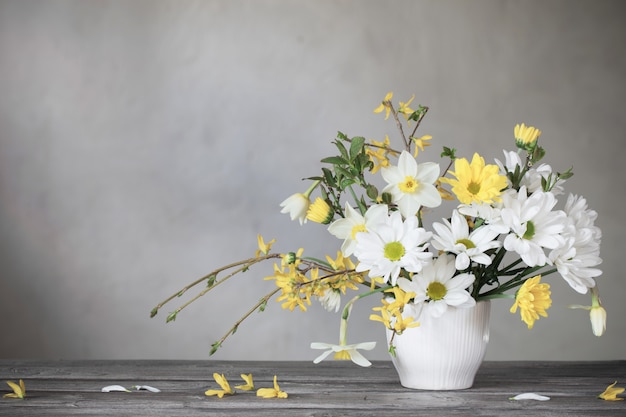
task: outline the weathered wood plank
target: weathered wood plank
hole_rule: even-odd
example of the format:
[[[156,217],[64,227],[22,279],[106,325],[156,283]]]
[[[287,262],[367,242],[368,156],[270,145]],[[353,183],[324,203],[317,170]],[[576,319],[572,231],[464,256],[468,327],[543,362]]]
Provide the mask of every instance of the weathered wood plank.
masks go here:
[[[626,402],[608,402],[595,398],[609,384],[616,380],[626,382],[626,361],[594,362],[485,362],[481,368],[472,389],[459,391],[423,391],[406,389],[400,386],[397,375],[390,362],[375,362],[371,368],[361,368],[348,362],[329,362],[318,365],[306,362],[187,361],[0,361],[0,381],[25,379],[28,397],[24,400],[0,399],[0,415],[20,417],[36,415],[57,416],[89,416],[93,415],[146,416],[160,415],[193,417],[202,415],[223,416],[329,416],[334,415],[357,416],[400,416],[422,414],[433,416],[593,416],[626,416]],[[290,394],[288,399],[263,399],[245,391],[222,399],[204,396],[205,389],[218,388],[212,377],[213,372],[224,373],[233,385],[238,385],[240,373],[253,373],[257,387],[270,387],[275,373],[282,388]],[[112,384],[156,386],[163,392],[101,393],[101,387]],[[518,402],[507,399],[519,393],[532,391],[550,396],[552,400],[544,402],[528,401]]]

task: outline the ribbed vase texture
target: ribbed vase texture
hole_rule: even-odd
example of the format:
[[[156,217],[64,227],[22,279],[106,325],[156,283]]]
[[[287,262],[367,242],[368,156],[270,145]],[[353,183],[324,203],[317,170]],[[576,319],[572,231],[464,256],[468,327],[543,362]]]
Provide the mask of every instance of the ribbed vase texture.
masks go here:
[[[396,355],[392,357],[392,361],[399,375],[401,384],[406,388],[433,390],[449,390],[470,388],[473,384],[475,376],[483,360],[489,339],[490,301],[480,301],[472,308],[450,308],[440,318],[420,317],[420,326],[408,329],[393,338]],[[388,341],[392,334],[388,329],[387,334]]]

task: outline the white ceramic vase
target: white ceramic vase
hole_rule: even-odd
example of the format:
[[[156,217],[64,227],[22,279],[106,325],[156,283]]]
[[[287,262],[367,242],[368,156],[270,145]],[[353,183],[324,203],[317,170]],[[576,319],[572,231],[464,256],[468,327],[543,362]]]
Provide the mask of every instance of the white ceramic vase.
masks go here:
[[[420,317],[420,327],[406,329],[402,335],[396,335],[393,340],[396,354],[392,357],[392,361],[399,375],[401,384],[407,388],[431,390],[448,390],[465,389],[473,386],[474,378],[484,358],[489,338],[490,301],[480,301],[472,308],[450,308],[439,318]],[[392,336],[391,331],[387,330],[387,341]]]

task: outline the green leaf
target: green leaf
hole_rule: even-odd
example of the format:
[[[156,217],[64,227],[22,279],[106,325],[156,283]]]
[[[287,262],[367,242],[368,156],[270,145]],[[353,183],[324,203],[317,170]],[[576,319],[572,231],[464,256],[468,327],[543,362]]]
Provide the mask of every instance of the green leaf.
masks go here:
[[[329,197],[327,192],[325,188],[326,187],[320,187],[320,191],[321,193],[322,199],[327,200],[329,200]]]
[[[573,172],[573,167],[570,167],[568,170],[563,173],[557,173],[559,179],[565,180],[570,178],[574,175]]]
[[[268,300],[266,299],[264,299],[260,305],[259,308],[259,312],[264,312],[267,306]]]
[[[392,357],[395,357],[396,355],[396,349],[394,345],[390,344],[389,348],[389,352]]]
[[[174,311],[169,314],[166,319],[166,323],[168,323],[172,321],[175,321],[176,317],[178,313],[178,311]]]
[[[221,342],[216,342],[211,345],[212,347],[209,354],[211,356],[217,352],[217,351],[221,346]]]
[[[156,307],[152,309],[150,313],[150,318],[152,318],[157,315],[159,309],[160,308]]]
[[[361,152],[363,148],[365,142],[365,138],[363,137],[353,137],[352,140],[350,148],[350,160],[354,161]]]
[[[336,141],[332,143],[334,143],[340,152],[342,157],[346,159],[347,160],[349,159],[349,155],[347,150],[343,143],[340,141]]]
[[[443,147],[443,152],[439,155],[443,158],[444,157],[448,157],[453,160],[456,159],[455,152],[456,154],[456,149],[454,148],[450,148],[446,146]]]
[[[321,162],[336,165],[350,165],[350,163],[348,160],[343,158],[339,156],[330,156],[332,157],[327,157],[322,159]]]
[[[210,275],[207,280],[207,287],[209,288],[213,286],[215,284],[217,277],[214,273],[213,275]]]
[[[343,133],[340,131],[338,131],[337,134],[337,138],[341,140],[347,141],[348,139],[347,135]]]
[[[352,179],[350,178],[343,178],[340,183],[340,188],[343,190],[347,188],[349,186],[355,183],[356,182]]]
[[[335,172],[339,174],[343,177],[347,177],[351,179],[353,179],[350,177],[354,176],[346,169],[336,165],[335,168]]]
[[[327,168],[322,168],[322,174],[323,172],[325,182],[327,183],[329,187],[335,188],[336,186],[336,180],[331,170]]]

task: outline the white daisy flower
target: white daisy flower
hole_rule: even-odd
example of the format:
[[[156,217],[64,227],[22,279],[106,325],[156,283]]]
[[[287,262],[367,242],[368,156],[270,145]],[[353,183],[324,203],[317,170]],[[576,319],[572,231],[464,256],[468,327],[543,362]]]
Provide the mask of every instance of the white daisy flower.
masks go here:
[[[475,278],[473,274],[464,273],[454,276],[456,272],[454,257],[449,255],[442,255],[434,262],[424,267],[421,272],[413,275],[412,279],[398,278],[398,285],[403,291],[415,293],[414,301],[416,305],[423,303],[422,314],[426,314],[434,318],[440,317],[449,307],[466,308],[474,306],[476,301],[466,289],[474,282]]]
[[[544,265],[550,262],[544,252],[544,248],[553,249],[561,247],[565,244],[565,240],[560,234],[564,230],[566,222],[566,215],[562,210],[552,211],[557,201],[552,193],[537,191],[528,197],[526,187],[521,187],[519,191],[510,190],[503,194],[503,208],[501,212],[502,221],[511,231],[504,240],[503,246],[508,251],[513,251],[519,254],[522,260],[530,267]]]
[[[549,254],[549,258],[556,267],[559,273],[574,290],[582,294],[586,293],[588,289],[595,286],[594,278],[602,274],[601,270],[594,267],[601,264],[600,252],[601,230],[594,224],[597,217],[596,211],[587,209],[587,201],[581,197],[570,195],[566,203],[564,210],[567,216],[567,225],[563,233],[566,242],[564,246],[555,249]]]
[[[331,234],[340,239],[344,239],[341,249],[344,256],[349,256],[353,254],[356,246],[356,235],[360,232],[366,232],[374,225],[385,221],[387,217],[388,211],[387,205],[381,204],[371,205],[363,216],[346,202],[345,209],[345,218],[338,219],[329,225],[328,230]]]
[[[356,268],[357,272],[369,271],[369,277],[383,277],[385,282],[389,282],[394,286],[402,268],[411,272],[419,272],[422,268],[423,264],[431,258],[432,254],[424,251],[428,246],[427,242],[433,234],[418,226],[418,219],[414,216],[410,216],[403,222],[400,212],[394,212],[386,218],[386,222],[377,224],[367,233],[357,233],[357,243],[354,252],[359,262]]]
[[[477,228],[470,233],[468,224],[465,218],[456,210],[454,210],[450,221],[443,219],[443,223],[433,223],[433,229],[438,233],[433,236],[432,244],[436,249],[456,254],[455,266],[457,270],[461,271],[467,269],[472,261],[484,265],[491,265],[491,257],[484,252],[488,250],[500,247],[500,242],[495,240],[499,234],[498,231],[493,229],[487,225]]]
[[[418,164],[411,154],[404,150],[399,157],[397,166],[390,166],[381,170],[382,177],[388,184],[382,191],[383,193],[387,192],[392,195],[393,202],[397,204],[401,213],[405,218],[413,216],[417,213],[421,206],[432,207],[436,207],[440,205],[442,200],[438,190],[434,184],[439,177],[440,173],[440,168],[438,164],[431,162]]]
[[[507,226],[502,223],[500,212],[503,204],[499,203],[483,204],[473,202],[469,204],[461,204],[456,208],[461,214],[469,217],[482,219],[484,223],[499,234],[504,234],[509,232],[510,230]]]

